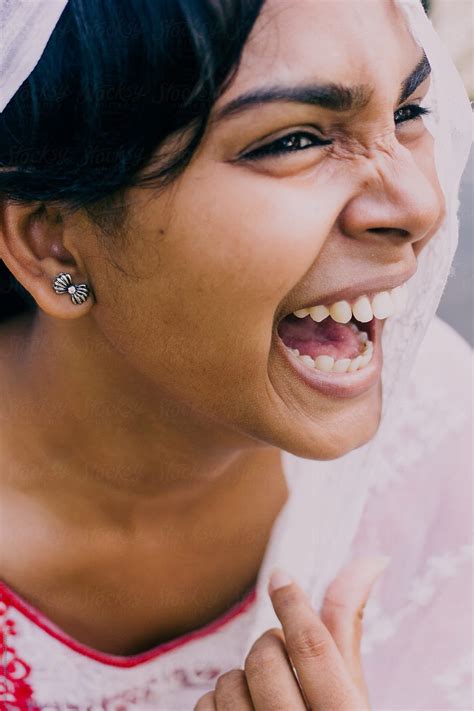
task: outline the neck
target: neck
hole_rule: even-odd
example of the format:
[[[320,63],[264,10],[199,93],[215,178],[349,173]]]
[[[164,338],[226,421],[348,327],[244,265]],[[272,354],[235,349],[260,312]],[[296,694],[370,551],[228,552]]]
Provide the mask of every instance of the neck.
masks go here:
[[[209,507],[225,508],[225,494],[234,501],[237,494],[248,494],[278,478],[280,502],[283,478],[279,449],[258,444],[240,434],[223,430],[215,423],[188,411],[183,404],[170,401],[157,385],[137,373],[97,332],[87,318],[71,321],[54,320],[40,311],[3,326],[1,335],[2,377],[6,394],[2,408],[2,456],[13,465],[6,470],[12,486],[17,486],[19,474],[21,486],[51,501],[73,495],[76,506],[87,501],[87,516],[127,522],[160,512],[179,517],[192,509],[209,511]]]

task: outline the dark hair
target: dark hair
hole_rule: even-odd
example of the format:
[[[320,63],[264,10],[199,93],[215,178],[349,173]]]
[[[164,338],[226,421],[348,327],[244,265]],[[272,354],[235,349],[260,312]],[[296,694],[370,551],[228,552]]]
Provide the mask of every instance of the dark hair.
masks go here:
[[[244,44],[265,0],[69,0],[38,64],[0,116],[0,198],[13,201],[57,203],[67,209],[84,209],[101,228],[110,218],[116,222],[124,215],[118,207],[122,193],[132,185],[166,185],[182,173],[202,139],[212,105],[234,76]],[[17,282],[0,259],[0,318],[34,307],[36,303]],[[186,142],[155,163],[153,154],[160,145],[175,132],[185,128]]]

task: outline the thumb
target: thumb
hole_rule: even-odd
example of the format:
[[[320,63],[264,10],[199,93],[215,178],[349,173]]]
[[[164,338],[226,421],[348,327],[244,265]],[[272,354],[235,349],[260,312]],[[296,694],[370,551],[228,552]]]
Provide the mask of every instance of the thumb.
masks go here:
[[[390,562],[390,558],[385,556],[371,556],[352,560],[341,570],[333,581],[329,585],[324,596],[320,617],[332,635],[354,681],[361,692],[367,697],[367,691],[363,675],[360,657],[360,645],[362,634],[362,625],[363,611],[375,583]]]

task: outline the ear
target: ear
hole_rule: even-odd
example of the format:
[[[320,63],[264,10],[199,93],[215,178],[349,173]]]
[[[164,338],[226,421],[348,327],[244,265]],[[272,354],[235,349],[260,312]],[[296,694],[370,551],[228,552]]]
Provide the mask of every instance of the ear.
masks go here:
[[[20,204],[9,201],[0,202],[0,257],[14,276],[32,296],[41,310],[53,317],[66,319],[81,317],[90,311],[94,302],[91,286],[79,255],[74,255],[64,246],[67,236],[64,217],[60,209],[39,203]],[[68,293],[57,294],[53,288],[54,279],[62,272],[70,273],[73,284],[86,283],[89,289],[89,297],[81,304],[75,304]]]

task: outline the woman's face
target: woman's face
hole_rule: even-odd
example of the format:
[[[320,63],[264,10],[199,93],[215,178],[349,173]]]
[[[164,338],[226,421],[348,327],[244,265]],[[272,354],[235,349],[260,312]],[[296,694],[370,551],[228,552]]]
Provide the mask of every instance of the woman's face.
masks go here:
[[[215,105],[207,133],[191,164],[176,183],[159,194],[139,189],[129,191],[128,239],[114,255],[121,268],[139,278],[130,278],[110,263],[92,259],[85,265],[98,300],[91,313],[99,329],[134,368],[152,381],[163,398],[198,421],[249,444],[267,443],[313,459],[335,458],[371,439],[378,427],[381,407],[381,319],[373,319],[369,335],[376,345],[372,361],[357,372],[322,372],[288,351],[280,337],[300,350],[333,356],[335,360],[356,357],[359,347],[358,335],[346,325],[336,325],[330,316],[319,324],[310,317],[281,319],[302,308],[347,300],[352,306],[360,295],[372,296],[406,282],[416,269],[416,256],[438,227],[444,213],[443,197],[435,173],[432,138],[421,119],[409,120],[413,114],[401,107],[421,103],[429,87],[429,75],[400,102],[401,87],[423,56],[391,1],[268,0],[247,42],[236,78]],[[358,89],[354,106],[319,105],[308,87],[328,83],[366,87],[367,101]],[[230,104],[241,96],[278,88],[280,100]]]

